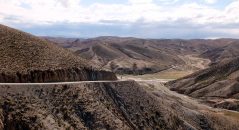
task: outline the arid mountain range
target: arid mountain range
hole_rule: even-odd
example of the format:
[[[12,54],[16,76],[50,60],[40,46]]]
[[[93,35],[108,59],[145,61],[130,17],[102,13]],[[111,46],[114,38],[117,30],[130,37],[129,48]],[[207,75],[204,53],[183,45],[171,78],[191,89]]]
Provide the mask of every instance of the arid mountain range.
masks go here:
[[[120,74],[137,74],[154,73],[170,69],[193,71],[193,72],[202,69],[201,65],[194,65],[195,58],[199,58],[210,59],[212,65],[216,62],[224,60],[237,56],[239,46],[235,46],[239,41],[239,40],[233,39],[221,39],[211,40],[195,39],[191,40],[171,39],[142,39],[136,38],[106,37],[102,37],[87,39],[61,38],[45,37],[43,38],[55,43],[60,46],[67,48],[73,51],[81,57],[91,61],[93,63],[97,64],[104,69],[113,71]]]

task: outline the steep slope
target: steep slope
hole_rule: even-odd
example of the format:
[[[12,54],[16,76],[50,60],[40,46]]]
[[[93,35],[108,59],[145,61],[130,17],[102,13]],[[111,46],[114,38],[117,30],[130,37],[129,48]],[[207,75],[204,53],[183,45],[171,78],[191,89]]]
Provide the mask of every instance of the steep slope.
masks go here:
[[[77,39],[72,42],[63,42],[68,40],[67,39],[57,38],[44,38],[54,42],[62,47],[62,43],[77,54],[84,58],[89,60],[100,65],[104,69],[108,70],[112,70],[117,73],[125,73],[130,74],[135,73],[137,74],[152,73],[158,72],[164,70],[171,69],[193,71],[201,69],[194,66],[190,66],[190,64],[185,63],[185,57],[192,56],[198,58],[200,54],[213,50],[217,48],[223,47],[229,44],[233,41],[238,41],[234,39],[201,40],[203,39],[184,40],[178,39],[143,39],[127,37],[126,38],[118,37],[112,37],[108,36],[106,37],[102,37],[87,39]],[[203,58],[211,58],[206,56]]]
[[[76,56],[71,52],[46,41],[29,34],[7,27],[3,25],[0,25],[0,82],[43,82],[64,81],[87,80],[98,80],[106,78],[107,79],[115,79],[115,75],[108,72],[102,71],[96,71],[84,60]],[[101,76],[109,74],[111,76]]]
[[[0,129],[23,130],[42,129],[46,130],[59,129],[87,129],[91,130],[104,129],[134,130],[139,129],[172,130],[183,130],[187,129],[196,130],[233,130],[238,130],[238,119],[212,111],[206,107],[194,104],[164,91],[167,90],[152,90],[146,91],[144,88],[151,89],[152,85],[143,84],[142,86],[137,83],[128,81],[123,82],[101,83],[89,83],[54,85],[0,85]]]
[[[239,58],[235,58],[233,59],[224,61],[207,69],[203,70],[200,71],[188,76],[178,80],[168,83],[169,88],[172,90],[177,91],[180,93],[186,94],[193,97],[200,98],[209,103],[219,107],[222,107],[239,111],[239,101],[238,103],[239,97]]]

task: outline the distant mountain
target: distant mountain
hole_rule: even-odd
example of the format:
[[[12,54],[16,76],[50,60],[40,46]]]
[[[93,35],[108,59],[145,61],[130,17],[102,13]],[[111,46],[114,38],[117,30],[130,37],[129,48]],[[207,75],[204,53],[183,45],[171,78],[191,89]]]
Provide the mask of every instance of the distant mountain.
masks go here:
[[[82,41],[85,39],[81,38],[69,38],[59,37],[55,37],[43,36],[45,37],[40,37],[46,40],[48,40],[52,42],[56,43],[61,46],[65,48],[71,47],[73,43],[78,41]]]
[[[193,67],[185,63],[185,62],[184,55],[194,55],[199,57],[200,54],[204,58],[212,58],[206,55],[206,53],[225,46],[229,44],[233,41],[238,41],[234,39],[201,40],[203,39],[184,40],[178,39],[143,39],[128,37],[123,38],[121,37],[112,37],[108,36],[106,37],[100,37],[88,39],[80,40],[82,39],[73,39],[75,40],[70,39],[46,38],[47,39],[54,42],[59,45],[70,49],[80,56],[88,60],[89,60],[107,70],[112,70],[117,73],[125,73],[130,74],[137,73],[135,74],[153,73],[172,68],[182,69],[191,70],[189,69],[197,70],[202,69]]]
[[[64,81],[87,80],[91,80],[104,79],[99,75],[104,75],[104,73],[111,73],[103,71],[102,72],[94,70],[92,66],[85,60],[75,55],[70,51],[57,46],[48,41],[39,38],[27,33],[17,30],[8,27],[0,24],[0,82],[45,82]],[[88,73],[91,72],[95,76],[92,76]],[[112,79],[116,78],[112,75]]]

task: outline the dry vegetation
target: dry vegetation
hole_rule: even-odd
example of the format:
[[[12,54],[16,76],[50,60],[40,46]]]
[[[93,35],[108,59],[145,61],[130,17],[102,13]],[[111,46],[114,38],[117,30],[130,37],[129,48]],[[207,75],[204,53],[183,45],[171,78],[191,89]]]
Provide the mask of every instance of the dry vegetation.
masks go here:
[[[124,81],[125,82],[111,83],[84,83],[68,85],[24,85],[12,86],[0,85],[0,128],[5,129],[19,130],[42,129],[46,130],[59,129],[132,129],[179,130],[191,129],[196,130],[212,129],[219,130],[237,130],[239,127],[237,121],[239,120],[227,115],[225,116],[218,114],[220,112],[213,112],[208,108],[192,100],[171,92],[165,87],[157,85],[145,83],[138,84],[134,82]],[[227,125],[222,125],[223,123]]]

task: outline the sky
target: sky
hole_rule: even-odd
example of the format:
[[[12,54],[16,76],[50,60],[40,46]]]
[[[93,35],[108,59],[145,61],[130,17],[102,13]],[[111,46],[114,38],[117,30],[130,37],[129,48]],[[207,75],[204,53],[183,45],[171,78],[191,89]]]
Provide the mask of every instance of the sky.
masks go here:
[[[0,23],[12,27],[40,36],[80,37],[85,38],[105,36],[137,37],[142,38],[165,38],[196,39],[200,38],[204,39],[227,38],[239,38],[239,0],[0,0]]]

